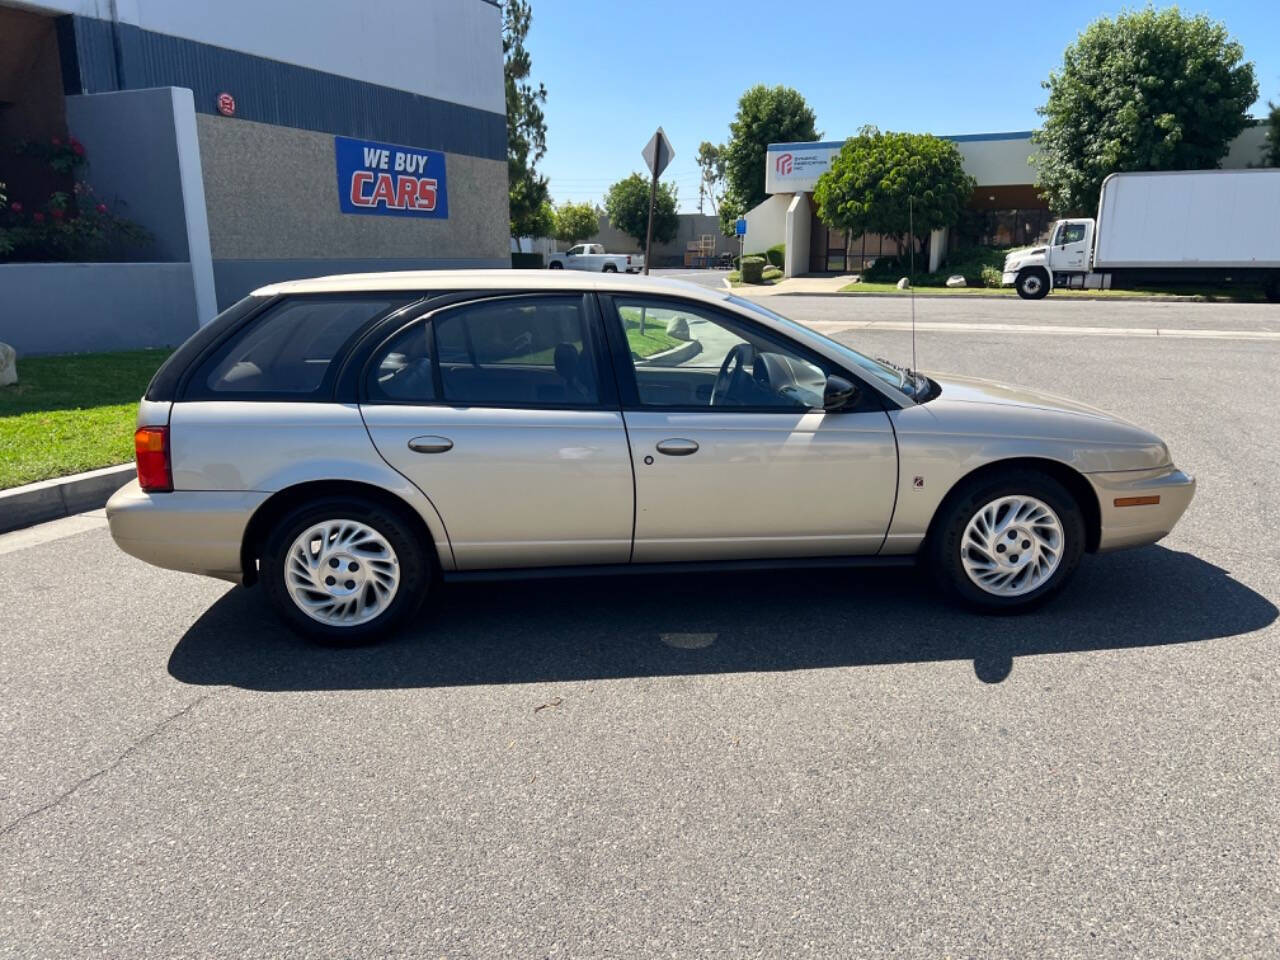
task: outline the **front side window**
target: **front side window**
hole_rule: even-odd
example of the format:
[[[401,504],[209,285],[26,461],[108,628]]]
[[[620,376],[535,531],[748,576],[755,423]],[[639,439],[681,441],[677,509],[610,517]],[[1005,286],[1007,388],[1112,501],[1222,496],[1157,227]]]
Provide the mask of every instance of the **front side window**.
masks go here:
[[[778,338],[768,337],[720,313],[691,305],[617,297],[614,302],[629,348],[641,405],[660,407],[706,407],[793,410],[822,409],[827,370]]]
[[[594,347],[580,297],[570,296],[488,301],[450,309],[402,331],[375,354],[368,376],[367,393],[372,401],[420,403],[437,402],[494,406],[593,406],[599,402],[597,367]]]
[[[361,328],[397,305],[394,300],[356,297],[351,299],[297,296],[284,301],[271,309],[217,355],[196,378],[197,391],[207,396],[224,396],[229,399],[238,394],[259,394],[311,396],[319,390],[333,362],[343,347]]]
[[[1064,233],[1062,243],[1067,244],[1083,241],[1085,237],[1085,224],[1067,224],[1064,229]]]

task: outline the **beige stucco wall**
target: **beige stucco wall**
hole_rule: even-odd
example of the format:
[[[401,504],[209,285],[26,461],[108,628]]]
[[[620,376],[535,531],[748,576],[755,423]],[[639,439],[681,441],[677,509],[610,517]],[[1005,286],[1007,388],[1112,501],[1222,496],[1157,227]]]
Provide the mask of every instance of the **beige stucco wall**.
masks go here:
[[[506,258],[509,254],[506,162],[448,153],[446,161],[449,217],[442,220],[344,214],[339,209],[333,135],[202,114],[197,119],[211,245],[214,260],[394,259],[399,260],[429,259]]]

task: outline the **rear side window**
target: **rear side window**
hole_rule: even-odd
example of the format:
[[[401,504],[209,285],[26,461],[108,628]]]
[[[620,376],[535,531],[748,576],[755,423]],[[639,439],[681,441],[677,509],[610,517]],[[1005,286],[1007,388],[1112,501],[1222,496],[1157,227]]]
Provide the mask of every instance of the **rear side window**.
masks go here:
[[[344,347],[362,328],[405,301],[387,298],[341,297],[291,297],[271,308],[204,364],[188,388],[188,398],[234,398],[258,395],[281,398],[312,398],[319,394]]]
[[[366,383],[370,401],[413,403],[439,402],[496,406],[596,406],[600,401],[595,347],[580,296],[492,300],[447,310],[428,323],[414,324],[377,351]]]

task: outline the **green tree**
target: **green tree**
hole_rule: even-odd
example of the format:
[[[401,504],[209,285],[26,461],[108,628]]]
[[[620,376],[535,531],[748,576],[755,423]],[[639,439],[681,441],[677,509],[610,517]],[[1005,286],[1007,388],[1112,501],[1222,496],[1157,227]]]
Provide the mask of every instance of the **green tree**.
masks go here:
[[[1266,141],[1263,147],[1263,166],[1272,167],[1280,167],[1280,104],[1268,102],[1269,113],[1267,121],[1268,128],[1266,136]]]
[[[503,6],[503,38],[505,93],[507,119],[510,232],[512,236],[544,236],[551,232],[544,207],[549,207],[549,183],[535,168],[546,151],[546,125],[543,107],[547,96],[544,84],[533,85],[531,81],[531,57],[525,45],[532,18],[529,0],[506,0]]]
[[[845,230],[851,237],[869,232],[889,236],[901,241],[912,233],[924,241],[932,230],[956,224],[977,183],[964,171],[962,156],[953,142],[927,134],[881,132],[873,127],[864,127],[858,135],[846,141],[832,162],[831,168],[819,177],[814,193],[819,218],[827,225]]]
[[[557,240],[572,245],[596,235],[599,229],[598,214],[591,203],[564,203],[554,210],[554,235]]]
[[[1048,102],[1038,110],[1045,122],[1032,138],[1038,147],[1037,184],[1053,208],[1062,212],[1095,210],[1103,179],[1113,172],[1215,168],[1228,151],[1230,142],[1251,123],[1246,111],[1259,95],[1252,64],[1245,61],[1242,46],[1231,39],[1224,25],[1201,15],[1186,17],[1175,7],[1159,11],[1149,8],[1095,21],[1066,50],[1062,65],[1042,84],[1048,91]]]
[[[730,139],[723,149],[727,195],[721,206],[721,226],[725,226],[727,213],[732,215],[728,220],[731,234],[732,221],[742,212],[751,209],[764,200],[766,150],[769,143],[814,141],[819,139],[814,112],[799,92],[789,87],[756,85],[741,94],[735,119],[730,124]]]
[[[699,213],[703,212],[703,201],[709,202],[712,215],[718,216],[721,203],[726,190],[726,161],[724,145],[716,145],[704,140],[699,146],[697,157],[700,172],[699,193]]]
[[[612,226],[634,239],[642,249],[645,243],[649,209],[650,177],[638,173],[634,173],[610,186],[605,199],[605,209]],[[677,203],[677,191],[674,183],[659,183],[656,196],[653,231],[654,243],[665,243],[675,238],[678,228]]]

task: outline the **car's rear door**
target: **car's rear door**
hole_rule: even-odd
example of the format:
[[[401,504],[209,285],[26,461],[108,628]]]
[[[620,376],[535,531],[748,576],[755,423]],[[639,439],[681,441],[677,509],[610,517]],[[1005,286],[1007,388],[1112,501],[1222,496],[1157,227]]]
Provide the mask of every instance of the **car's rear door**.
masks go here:
[[[373,354],[364,377],[361,410],[378,453],[431,498],[446,527],[459,570],[626,562],[630,555],[634,501],[631,460],[594,298],[577,293],[486,297],[445,307],[419,318],[390,336]]]
[[[863,401],[847,411],[825,412],[821,407],[826,373],[840,371],[791,341],[735,315],[695,301],[614,294],[600,297],[611,340],[635,470],[636,507],[633,562],[804,557],[873,554],[881,548],[894,508],[898,472],[896,444],[890,419],[869,387],[863,389]],[[717,384],[725,359],[740,345],[749,346],[760,376]],[[761,381],[773,376],[772,390]]]

